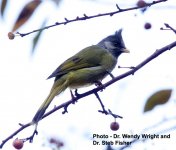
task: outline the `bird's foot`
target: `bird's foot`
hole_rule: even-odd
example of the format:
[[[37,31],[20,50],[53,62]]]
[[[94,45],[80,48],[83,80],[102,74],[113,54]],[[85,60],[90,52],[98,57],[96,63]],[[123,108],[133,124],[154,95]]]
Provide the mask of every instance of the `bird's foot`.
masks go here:
[[[105,88],[105,86],[100,82],[102,81],[96,81],[95,84],[95,86],[103,88],[101,90],[102,92]]]
[[[81,94],[78,93],[78,89],[75,89],[75,95],[76,97],[80,97]]]
[[[107,71],[107,72],[112,79],[114,79],[115,78],[111,72]]]
[[[77,89],[76,88],[74,92],[76,94],[73,94],[73,93],[70,89],[71,97],[73,102],[72,103],[74,104],[78,101],[75,99],[81,95],[79,94]]]

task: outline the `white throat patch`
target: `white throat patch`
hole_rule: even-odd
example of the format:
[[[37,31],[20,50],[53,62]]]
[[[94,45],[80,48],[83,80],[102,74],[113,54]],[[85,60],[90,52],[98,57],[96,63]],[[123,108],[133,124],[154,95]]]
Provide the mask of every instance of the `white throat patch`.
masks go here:
[[[115,49],[116,48],[112,43],[112,42],[107,41],[104,43],[107,49]]]

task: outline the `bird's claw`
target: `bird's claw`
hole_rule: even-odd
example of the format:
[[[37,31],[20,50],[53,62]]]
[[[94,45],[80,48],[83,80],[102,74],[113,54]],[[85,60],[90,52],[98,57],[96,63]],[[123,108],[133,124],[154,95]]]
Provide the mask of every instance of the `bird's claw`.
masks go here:
[[[106,88],[105,87],[100,81],[96,81],[95,84],[95,86],[100,87],[102,87],[101,91],[102,91]]]

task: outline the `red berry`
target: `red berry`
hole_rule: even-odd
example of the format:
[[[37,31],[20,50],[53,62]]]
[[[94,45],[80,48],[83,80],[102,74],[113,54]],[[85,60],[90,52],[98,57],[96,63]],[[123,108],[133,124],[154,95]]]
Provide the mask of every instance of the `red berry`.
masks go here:
[[[143,0],[139,0],[136,5],[139,7],[141,7],[141,8],[146,6],[148,4]]]
[[[116,131],[119,129],[119,123],[117,122],[112,122],[110,125],[111,130]]]
[[[147,23],[149,22],[145,23],[144,27],[146,30],[151,29],[152,26],[151,23]]]
[[[22,148],[24,143],[23,140],[17,139],[16,138],[13,142],[13,146],[17,149],[18,149],[18,150]]]
[[[8,37],[11,41],[12,40],[15,38],[15,35],[11,32],[8,33]]]

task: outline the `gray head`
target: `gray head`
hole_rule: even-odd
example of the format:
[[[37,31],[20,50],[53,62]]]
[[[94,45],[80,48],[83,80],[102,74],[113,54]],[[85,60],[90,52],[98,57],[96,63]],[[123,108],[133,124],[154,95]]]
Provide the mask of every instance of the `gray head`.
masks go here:
[[[116,31],[114,35],[111,35],[107,37],[100,41],[97,45],[110,51],[116,58],[122,53],[128,53],[130,52],[126,49],[121,33],[122,33],[122,29],[121,29],[117,31]]]

